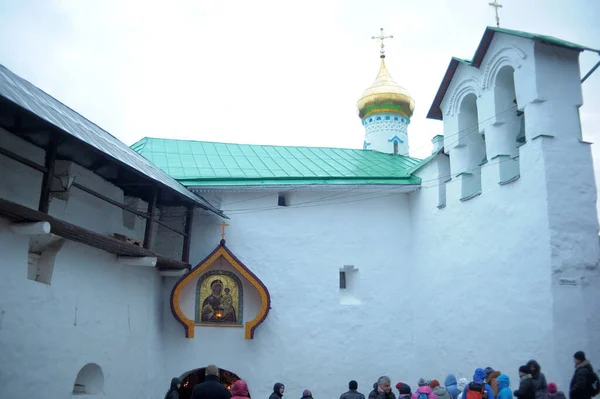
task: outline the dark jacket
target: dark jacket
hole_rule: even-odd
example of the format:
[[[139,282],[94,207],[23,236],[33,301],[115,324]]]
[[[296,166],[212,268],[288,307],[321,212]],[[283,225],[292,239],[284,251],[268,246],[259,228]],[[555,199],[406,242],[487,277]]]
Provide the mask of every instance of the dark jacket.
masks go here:
[[[374,384],[374,389],[369,395],[369,399],[396,399],[396,397],[392,390],[390,388],[390,392],[386,393],[382,392],[378,392],[377,385],[377,383]]]
[[[270,396],[269,399],[280,399],[283,395],[280,394],[280,389],[285,385],[281,383],[277,383],[274,385],[273,392]]]
[[[547,384],[548,386],[545,376],[541,371],[541,367],[538,362],[534,360],[530,360],[526,365],[531,369],[533,365],[534,371],[531,373],[535,391],[535,399],[548,399]]]
[[[554,393],[549,395],[549,399],[566,399],[566,398],[565,394],[561,391],[558,391]]]
[[[572,379],[570,385],[570,399],[588,399],[592,397],[592,392],[590,392],[590,388],[592,383],[593,375],[593,369],[591,364],[587,360],[577,365]]]
[[[536,399],[536,393],[533,379],[531,375],[528,374],[521,377],[520,382],[519,389],[514,392],[514,396],[520,399]]]
[[[165,396],[165,399],[179,399],[179,391],[177,387],[178,384],[180,384],[180,380],[177,378],[173,378],[171,382],[170,388],[167,392]]]
[[[361,393],[356,390],[349,390],[349,391],[345,393],[340,396],[340,399],[365,399],[365,396]]]
[[[219,380],[219,377],[210,375],[205,377],[205,381],[195,386],[192,393],[191,399],[230,399],[230,395],[229,390],[222,385]]]

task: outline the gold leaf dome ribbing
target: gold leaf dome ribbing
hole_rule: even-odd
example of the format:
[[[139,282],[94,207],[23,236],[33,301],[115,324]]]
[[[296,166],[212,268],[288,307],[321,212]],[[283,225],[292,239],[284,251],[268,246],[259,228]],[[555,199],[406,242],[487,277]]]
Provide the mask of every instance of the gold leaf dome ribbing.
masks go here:
[[[399,85],[394,81],[386,68],[384,58],[381,58],[381,66],[375,82],[364,92],[357,104],[359,115],[361,119],[374,113],[386,112],[402,114],[410,118],[413,114],[415,106],[414,100],[409,94],[407,90]]]

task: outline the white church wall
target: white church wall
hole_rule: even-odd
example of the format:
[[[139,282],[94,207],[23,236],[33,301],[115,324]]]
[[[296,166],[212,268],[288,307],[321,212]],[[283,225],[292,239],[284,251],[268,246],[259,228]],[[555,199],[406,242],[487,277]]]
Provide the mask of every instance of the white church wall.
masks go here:
[[[592,311],[600,305],[600,293],[598,289],[598,221],[595,207],[596,193],[589,145],[582,142],[577,108],[582,104],[577,51],[558,48],[507,35],[496,34],[480,67],[459,66],[442,105],[444,116],[445,150],[449,154],[453,180],[448,183],[447,207],[432,214],[437,190],[425,188],[411,196],[414,216],[419,222],[415,224],[415,263],[425,265],[414,278],[418,281],[426,279],[421,274],[443,266],[452,276],[427,289],[430,294],[445,288],[444,301],[432,308],[427,320],[434,326],[452,324],[447,315],[462,313],[461,330],[443,330],[437,349],[444,354],[439,366],[444,372],[457,363],[468,369],[460,371],[471,374],[476,366],[492,365],[516,377],[517,366],[532,358],[538,358],[549,377],[565,389],[572,372],[572,355],[577,350],[586,350],[592,359],[600,357],[600,348],[595,338],[600,332],[600,320]],[[469,95],[477,95],[478,123],[476,134],[485,134],[487,154],[493,156],[479,168],[482,178],[482,194],[465,202],[459,202],[465,183],[456,177],[456,170],[468,162],[462,143],[454,139],[459,125],[461,100]],[[519,109],[524,111],[527,143],[515,149],[515,153],[507,155],[507,136],[515,137],[516,124],[500,110],[507,88],[497,87],[512,79],[495,79],[508,65],[514,70],[514,88]],[[503,180],[508,174],[502,163],[513,162],[518,153],[518,179]],[[477,314],[496,321],[494,325],[481,331],[475,323]],[[469,285],[479,281],[485,286],[483,293],[468,290]],[[417,172],[424,180],[433,166]],[[426,250],[432,242],[440,243],[435,252]],[[501,284],[494,281],[493,275],[503,276]],[[450,348],[457,345],[462,348],[459,353]]]
[[[157,269],[120,265],[113,254],[68,241],[56,253],[52,274],[47,285],[27,278],[30,237],[11,233],[7,219],[0,219],[0,326],[0,390],[6,398],[36,398],[42,391],[47,398],[71,398],[78,372],[88,363],[95,363],[101,367],[104,376],[103,397],[147,398],[167,389],[162,377],[160,278]],[[104,234],[119,233],[141,239],[145,223],[134,220],[133,229],[125,228],[122,211],[72,187],[68,200],[51,199],[50,215]],[[0,197],[37,209],[42,174],[0,155]],[[123,192],[103,179],[78,165],[67,165],[60,160],[60,168],[67,167],[77,182],[118,201],[123,201]],[[0,145],[40,164],[44,164],[44,151],[5,131],[0,131]],[[146,207],[142,200],[140,206]]]
[[[224,195],[221,206],[231,218],[226,233],[226,244],[238,258],[258,276],[270,291],[272,308],[266,320],[257,328],[254,340],[245,340],[240,329],[195,327],[196,338],[186,340],[183,328],[173,317],[169,308],[169,296],[176,279],[165,279],[164,308],[165,377],[179,376],[185,372],[213,363],[247,380],[253,397],[267,397],[276,381],[283,381],[290,396],[301,395],[302,389],[311,388],[316,398],[337,395],[346,390],[349,379],[357,379],[366,394],[378,376],[385,373],[399,376],[400,370],[408,370],[413,353],[413,331],[404,324],[411,319],[411,303],[415,300],[404,293],[412,283],[407,275],[411,260],[411,221],[406,194],[391,194],[389,190],[374,192],[350,190],[345,192],[287,192],[287,198],[292,206],[277,207],[277,192],[235,193]],[[216,247],[220,239],[220,218],[196,217],[194,225],[194,243],[191,254],[192,264],[197,264]],[[358,269],[354,293],[361,301],[361,305],[345,305],[340,303],[339,286],[339,270],[345,265],[352,265]]]
[[[437,376],[444,376],[450,372],[470,378],[475,368],[491,366],[508,374],[517,381],[517,368],[532,358],[538,359],[554,381],[561,379],[557,369],[552,367],[553,327],[551,281],[548,222],[542,183],[527,175],[517,182],[490,190],[467,202],[449,198],[445,209],[436,209],[438,191],[436,186],[426,187],[411,195],[411,209],[414,220],[414,265],[411,277],[418,289],[414,294],[431,300],[422,302],[421,309],[415,314],[414,325],[428,332],[427,338],[415,341],[415,352],[420,354],[413,365],[418,370],[430,370]],[[417,172],[422,179],[430,179],[437,173],[434,164]],[[458,184],[456,179],[447,183],[450,187]]]
[[[0,331],[0,386],[4,396],[17,399],[38,397],[42,391],[47,398],[70,398],[73,391],[75,380],[81,368],[88,363],[97,363],[104,373],[104,397],[118,397],[124,395],[133,398],[149,398],[164,389],[164,382],[158,379],[161,361],[160,310],[159,304],[160,279],[156,269],[119,265],[112,254],[68,241],[57,256],[51,285],[42,284],[27,279],[27,266],[28,238],[10,233],[4,220],[0,224],[0,245],[2,256],[0,263]]]

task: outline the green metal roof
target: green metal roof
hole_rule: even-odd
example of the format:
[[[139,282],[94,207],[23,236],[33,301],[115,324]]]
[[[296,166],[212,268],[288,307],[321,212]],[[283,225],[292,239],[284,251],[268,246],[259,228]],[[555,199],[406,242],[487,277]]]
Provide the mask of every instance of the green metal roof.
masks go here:
[[[411,171],[422,160],[405,156],[386,154],[368,150],[312,147],[278,146],[235,144],[155,138],[144,138],[130,147],[186,186],[241,186],[264,185],[413,185],[421,183],[420,177],[411,175]]]
[[[545,43],[557,46],[575,49],[581,51],[586,50],[590,51],[599,52],[599,50],[584,46],[571,42],[564,40],[551,36],[532,33],[508,29],[495,27],[489,27],[486,29],[493,31],[517,36],[525,38],[534,40],[538,40]]]

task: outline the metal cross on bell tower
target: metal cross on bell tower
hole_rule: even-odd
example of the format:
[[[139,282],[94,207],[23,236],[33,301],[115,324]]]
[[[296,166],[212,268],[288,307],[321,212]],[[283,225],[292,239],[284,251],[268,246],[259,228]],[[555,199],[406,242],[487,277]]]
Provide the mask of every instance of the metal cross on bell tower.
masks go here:
[[[500,27],[498,9],[503,7],[502,5],[498,3],[498,0],[494,0],[494,1],[489,3],[489,5],[495,8],[495,14],[496,24],[498,28]]]
[[[383,28],[380,28],[380,35],[378,36],[372,36],[372,39],[380,40],[381,41],[380,48],[381,46],[380,54],[380,58],[385,58],[384,40],[393,38],[393,35],[387,36],[385,36],[383,32]]]

